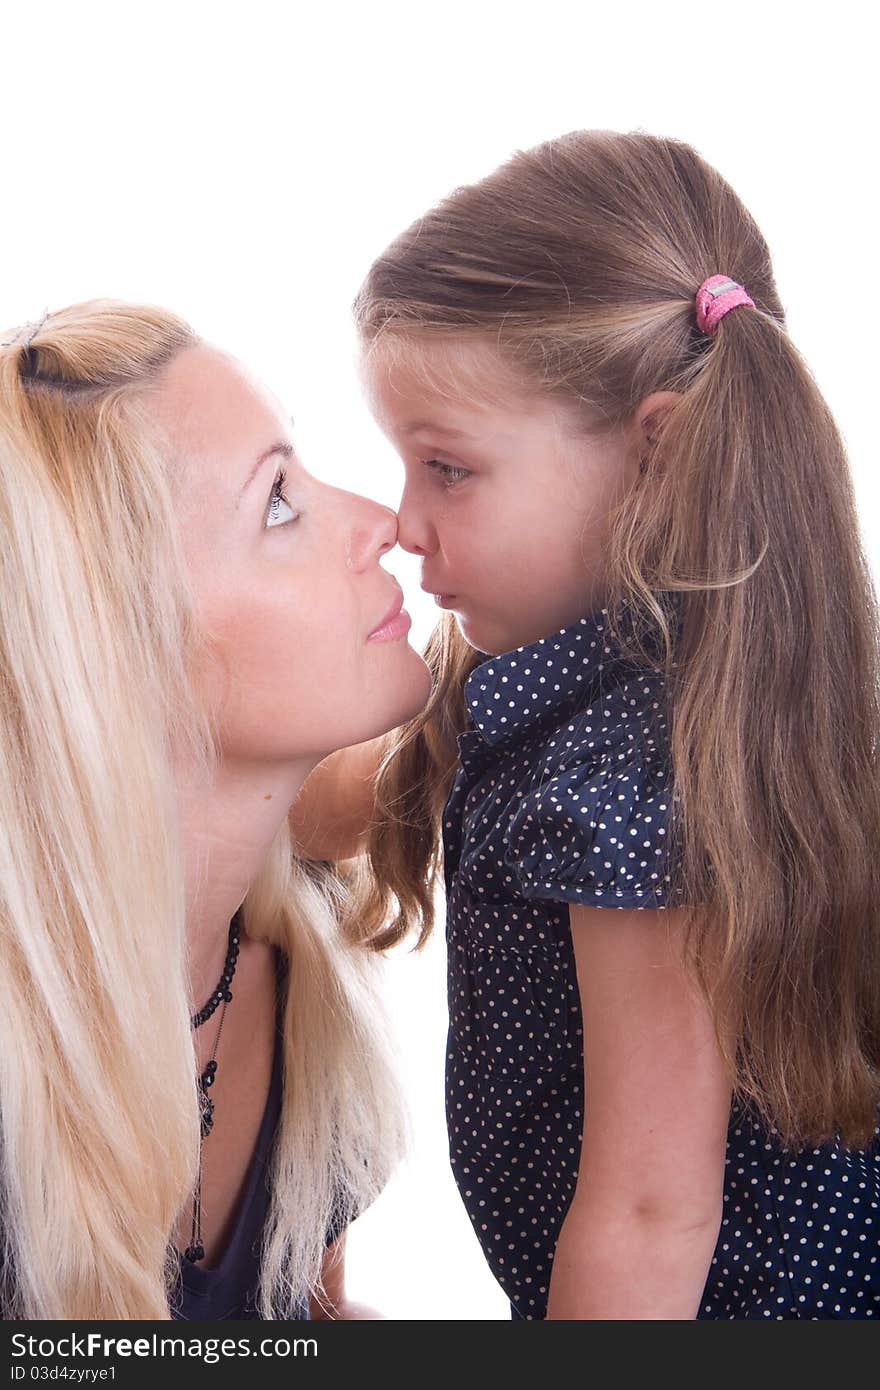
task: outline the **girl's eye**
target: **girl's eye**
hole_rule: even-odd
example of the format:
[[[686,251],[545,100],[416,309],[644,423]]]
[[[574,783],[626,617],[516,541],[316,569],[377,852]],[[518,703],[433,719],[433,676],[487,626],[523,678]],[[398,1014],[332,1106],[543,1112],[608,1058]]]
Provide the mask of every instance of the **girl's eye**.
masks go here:
[[[471,476],[470,472],[466,469],[445,463],[436,459],[423,460],[424,465],[436,473],[447,487],[451,486]]]
[[[301,514],[293,510],[283,494],[283,489],[287,474],[282,469],[274,482],[266,520],[267,528],[280,524],[285,524],[291,520],[297,520]],[[279,513],[281,507],[286,507],[291,514],[291,517],[285,517]]]

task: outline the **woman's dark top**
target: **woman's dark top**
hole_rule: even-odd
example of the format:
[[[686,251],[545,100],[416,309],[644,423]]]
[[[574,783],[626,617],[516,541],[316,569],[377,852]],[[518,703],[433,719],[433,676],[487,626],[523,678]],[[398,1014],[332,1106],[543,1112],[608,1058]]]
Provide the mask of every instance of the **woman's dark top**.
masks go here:
[[[212,1268],[190,1263],[179,1253],[180,1279],[170,1304],[171,1317],[188,1320],[257,1319],[256,1300],[259,1282],[261,1245],[270,1205],[269,1179],[272,1153],[281,1112],[283,1092],[283,1016],[286,962],[280,950],[275,947],[276,995],[276,1018],[275,1045],[268,1097],[252,1157],[247,1172],[242,1196],[232,1235],[218,1265]],[[303,1301],[293,1316],[298,1320],[311,1320],[308,1302]],[[337,1234],[330,1233],[328,1243]]]
[[[665,682],[658,668],[638,669],[606,642],[604,609],[527,647],[484,661],[465,682],[468,726],[459,738],[460,766],[444,813],[443,832],[448,913],[448,990],[447,1109],[452,1167],[465,1205],[493,1272],[520,1316],[544,1318],[555,1246],[576,1185],[582,1139],[584,1091],[582,1022],[568,907],[570,903],[617,908],[662,908],[674,905],[675,858]],[[861,1152],[836,1146],[787,1152],[752,1114],[734,1105],[728,1131],[722,1224],[697,1317],[707,1319],[863,1318],[880,1316],[880,1139]]]
[[[258,1319],[255,1303],[259,1280],[261,1243],[269,1209],[270,1194],[267,1182],[272,1151],[281,1110],[282,1094],[282,1038],[280,1030],[276,1030],[276,1039],[269,1093],[251,1161],[248,1168],[240,1205],[231,1237],[218,1265],[212,1268],[190,1263],[180,1254],[181,1279],[176,1295],[171,1302],[172,1317],[188,1320]],[[294,1316],[307,1321],[310,1316],[308,1304],[304,1302]]]
[[[247,1172],[242,1196],[232,1235],[218,1265],[211,1268],[189,1262],[180,1254],[181,1278],[170,1308],[173,1317],[187,1320],[258,1319],[255,1303],[259,1282],[261,1243],[269,1209],[270,1194],[267,1182],[271,1167],[271,1157],[281,1111],[283,1086],[282,1012],[280,978],[282,957],[276,949],[276,975],[279,979],[275,1048],[268,1097],[252,1157]],[[309,1320],[309,1305],[304,1302],[295,1315],[298,1320]]]

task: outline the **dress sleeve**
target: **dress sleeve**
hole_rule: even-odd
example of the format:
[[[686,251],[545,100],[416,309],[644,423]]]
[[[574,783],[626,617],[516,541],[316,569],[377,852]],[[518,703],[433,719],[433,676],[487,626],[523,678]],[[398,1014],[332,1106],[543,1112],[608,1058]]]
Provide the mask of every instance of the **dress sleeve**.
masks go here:
[[[549,758],[534,786],[522,795],[510,826],[505,851],[507,865],[523,898],[622,908],[670,906],[673,898],[671,868],[674,856],[671,778],[662,722],[649,733],[640,721],[611,720],[601,727],[599,739],[588,736],[596,731],[596,712],[588,711],[569,732],[572,749],[555,764]]]

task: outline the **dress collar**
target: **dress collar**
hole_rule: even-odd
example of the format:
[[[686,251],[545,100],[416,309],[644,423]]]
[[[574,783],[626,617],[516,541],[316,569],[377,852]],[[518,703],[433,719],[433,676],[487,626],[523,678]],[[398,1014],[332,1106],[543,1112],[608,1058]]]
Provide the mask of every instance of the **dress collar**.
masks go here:
[[[637,670],[615,645],[612,649],[606,631],[609,610],[602,608],[528,645],[486,660],[472,671],[464,685],[465,704],[472,723],[487,744],[495,745],[532,731],[537,723],[562,717],[563,710],[588,704],[596,695],[604,670],[606,680],[612,671]],[[680,616],[680,595],[670,595],[668,615],[674,642]],[[660,659],[660,642],[654,633],[643,636],[645,650]],[[631,626],[625,617],[621,629],[625,636]]]
[[[493,745],[532,729],[536,723],[570,704],[595,684],[609,655],[605,637],[607,610],[601,609],[545,638],[503,654],[489,658],[474,669],[464,685],[465,703],[472,722],[487,743]]]

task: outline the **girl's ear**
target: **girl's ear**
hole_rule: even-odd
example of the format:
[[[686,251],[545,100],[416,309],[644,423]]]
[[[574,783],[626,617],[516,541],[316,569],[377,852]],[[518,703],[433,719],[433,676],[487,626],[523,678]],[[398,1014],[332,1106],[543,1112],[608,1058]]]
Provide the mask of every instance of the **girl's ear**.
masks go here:
[[[642,474],[647,471],[665,416],[680,398],[680,393],[668,391],[656,391],[644,398],[635,411],[633,418],[633,427],[636,437],[636,444],[639,460],[639,470]]]

